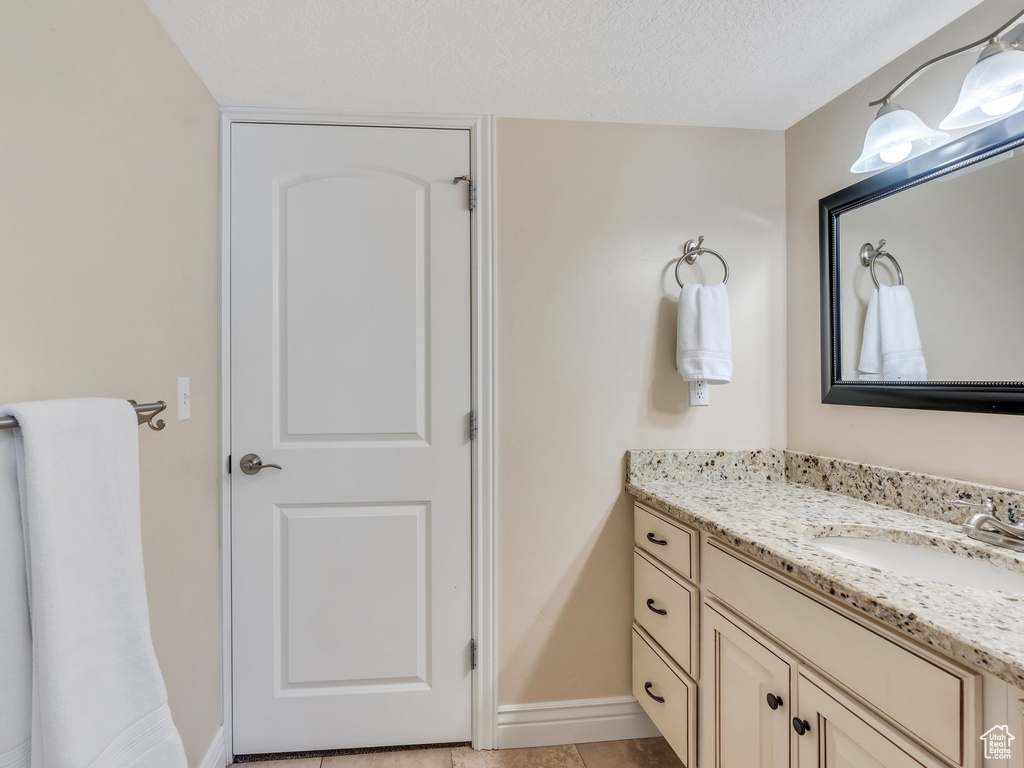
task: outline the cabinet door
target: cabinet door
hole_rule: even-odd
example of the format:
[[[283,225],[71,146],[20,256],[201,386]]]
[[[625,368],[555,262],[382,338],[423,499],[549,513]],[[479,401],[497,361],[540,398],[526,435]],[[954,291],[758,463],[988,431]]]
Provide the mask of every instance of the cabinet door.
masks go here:
[[[710,670],[711,696],[710,738],[706,742],[714,752],[714,768],[789,768],[791,754],[790,715],[792,666],[789,660],[773,650],[767,640],[733,622],[706,603],[704,651],[709,656],[703,663],[703,669]]]
[[[945,763],[930,755],[873,714],[822,681],[809,679],[809,675],[801,671],[798,688],[800,718],[807,729],[797,740],[800,768],[944,768]]]

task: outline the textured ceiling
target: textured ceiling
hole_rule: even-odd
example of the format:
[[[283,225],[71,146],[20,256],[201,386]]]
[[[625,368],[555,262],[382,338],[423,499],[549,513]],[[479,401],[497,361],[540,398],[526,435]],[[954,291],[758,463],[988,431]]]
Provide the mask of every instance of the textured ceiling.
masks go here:
[[[977,0],[398,0],[146,0],[221,105],[301,108],[353,112],[487,113],[506,116],[785,129],[975,5]]]

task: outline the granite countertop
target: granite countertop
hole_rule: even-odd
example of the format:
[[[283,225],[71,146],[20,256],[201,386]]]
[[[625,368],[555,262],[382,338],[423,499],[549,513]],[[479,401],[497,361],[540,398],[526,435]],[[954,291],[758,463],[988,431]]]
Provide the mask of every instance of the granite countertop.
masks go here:
[[[989,673],[1017,687],[1024,688],[1024,596],[914,579],[853,562],[822,549],[811,540],[822,535],[844,535],[912,542],[992,563],[1024,575],[1024,555],[967,538],[956,524],[779,479],[714,480],[643,477],[637,473],[627,478],[627,491],[651,507],[718,538],[762,562],[877,619],[901,633],[979,671]]]

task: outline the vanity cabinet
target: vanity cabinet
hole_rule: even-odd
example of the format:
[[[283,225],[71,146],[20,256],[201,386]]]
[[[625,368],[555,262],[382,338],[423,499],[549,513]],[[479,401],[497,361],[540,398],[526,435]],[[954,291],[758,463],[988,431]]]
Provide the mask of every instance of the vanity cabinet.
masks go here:
[[[882,719],[888,721],[954,766],[975,766],[979,747],[974,743],[981,712],[981,676],[969,669],[916,644],[909,644],[886,627],[865,617],[852,615],[841,605],[713,539],[705,539],[702,551],[704,570],[702,577],[706,605],[723,604],[746,624],[755,627],[764,640],[787,650],[802,668],[816,669],[824,678],[866,704]],[[803,702],[797,689],[793,715],[809,721],[810,713],[802,712]]]
[[[634,695],[688,768],[981,768],[982,675],[909,640],[866,616],[713,538],[638,504],[635,509]]]
[[[947,764],[929,754],[869,710],[823,680],[757,630],[729,617],[726,610],[709,603],[705,607],[706,647],[710,657],[705,680],[710,689],[709,727],[714,768],[940,768]]]

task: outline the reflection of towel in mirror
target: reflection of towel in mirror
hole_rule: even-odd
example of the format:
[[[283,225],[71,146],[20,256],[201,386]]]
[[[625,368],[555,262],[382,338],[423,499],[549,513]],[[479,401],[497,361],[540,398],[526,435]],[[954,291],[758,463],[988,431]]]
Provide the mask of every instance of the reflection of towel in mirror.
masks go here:
[[[912,300],[907,286],[882,286],[872,294],[868,305],[864,328],[860,360],[858,368],[861,381],[927,381],[927,370]]]
[[[693,284],[684,284],[681,291],[677,323],[677,368],[686,381],[706,380],[711,384],[723,384],[731,381],[733,370],[731,355],[731,332],[729,300],[725,283],[708,286]]]

